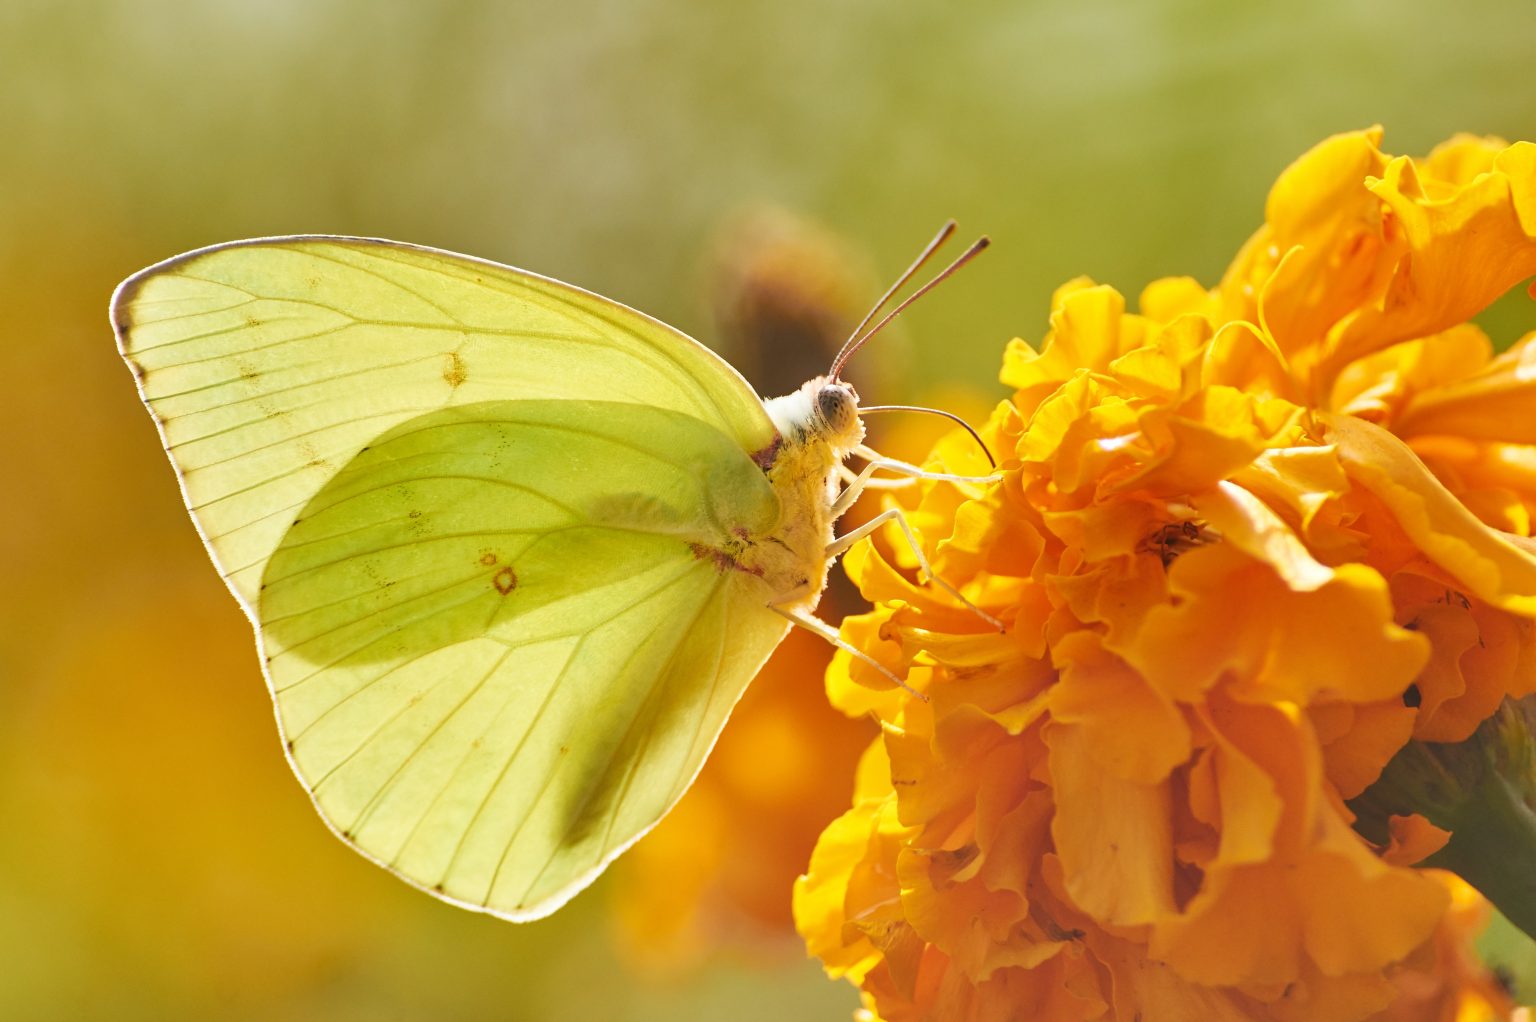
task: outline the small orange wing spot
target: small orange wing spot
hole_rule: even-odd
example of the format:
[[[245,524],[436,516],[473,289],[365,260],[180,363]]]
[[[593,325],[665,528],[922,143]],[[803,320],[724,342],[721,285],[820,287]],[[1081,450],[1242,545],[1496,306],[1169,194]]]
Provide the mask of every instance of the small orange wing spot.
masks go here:
[[[481,565],[490,566],[497,563],[497,557],[495,553],[491,552],[487,552],[480,559]]]
[[[516,589],[518,582],[517,577],[511,566],[504,566],[493,576],[493,584],[501,595],[506,596]]]
[[[463,360],[457,352],[450,352],[446,354],[450,362],[443,372],[443,379],[451,386],[456,388],[464,383],[467,378],[467,371]]]

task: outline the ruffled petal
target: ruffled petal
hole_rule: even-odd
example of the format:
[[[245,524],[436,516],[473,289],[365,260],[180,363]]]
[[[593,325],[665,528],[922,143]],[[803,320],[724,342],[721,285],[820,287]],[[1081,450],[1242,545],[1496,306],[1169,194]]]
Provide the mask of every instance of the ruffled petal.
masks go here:
[[[1384,206],[1384,233],[1402,251],[1382,297],[1357,312],[1340,332],[1329,354],[1331,363],[1339,366],[1396,342],[1436,333],[1476,314],[1515,285],[1536,273],[1536,147],[1528,143],[1518,143],[1495,156],[1491,168],[1463,181],[1444,181],[1425,176],[1408,158],[1395,158],[1368,187]]]
[[[1381,428],[1348,416],[1326,416],[1329,440],[1335,444],[1351,478],[1383,502],[1412,541],[1427,557],[1474,594],[1490,604],[1526,616],[1536,616],[1536,554],[1482,523],[1440,483],[1400,440]]]
[[[1057,810],[1051,831],[1072,900],[1088,914],[1118,927],[1147,924],[1169,913],[1174,907],[1170,800],[1172,795],[1166,782],[1143,784],[1105,775],[1088,751],[1095,736],[1080,726],[1057,724],[1048,733]]]

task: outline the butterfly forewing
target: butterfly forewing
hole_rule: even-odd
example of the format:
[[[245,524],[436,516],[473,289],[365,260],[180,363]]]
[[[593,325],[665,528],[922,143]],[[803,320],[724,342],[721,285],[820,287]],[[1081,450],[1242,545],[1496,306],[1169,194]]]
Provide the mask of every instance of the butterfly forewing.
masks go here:
[[[171,261],[127,281],[113,303],[121,344],[165,439],[193,516],[231,586],[256,624],[291,761],[329,824],[362,851],[418,885],[461,903],[524,919],[552,912],[662,816],[694,778],[737,698],[785,632],[760,579],[712,551],[776,527],[779,501],[750,454],[769,445],[774,431],[752,391],[711,353],[659,324],[584,292],[502,267],[406,246],[332,239],[295,239],[233,245]]]
[[[187,502],[227,579],[243,602],[251,603],[265,563],[302,504],[372,438],[417,415],[451,405],[516,398],[599,399],[674,409],[714,426],[748,452],[771,444],[774,430],[755,394],[728,365],[693,340],[630,309],[567,285],[495,264],[390,242],[318,237],[241,242],[180,256],[129,278],[114,297],[113,318],[122,347],[180,474]]]

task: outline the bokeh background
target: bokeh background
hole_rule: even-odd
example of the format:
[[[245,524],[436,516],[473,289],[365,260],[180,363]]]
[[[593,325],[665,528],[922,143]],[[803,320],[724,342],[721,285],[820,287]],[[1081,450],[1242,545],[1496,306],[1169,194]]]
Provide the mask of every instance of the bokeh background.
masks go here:
[[[906,317],[904,328],[867,353],[861,388],[885,401],[931,398],[973,411],[1002,396],[992,379],[1006,339],[1041,337],[1051,288],[1084,272],[1134,294],[1153,277],[1187,273],[1211,284],[1261,215],[1266,187],[1290,160],[1328,133],[1383,122],[1390,152],[1421,153],[1456,130],[1536,138],[1536,8],[1527,0],[1092,3],[751,0],[378,3],[361,0],[8,0],[0,6],[0,820],[0,1018],[846,1019],[852,990],[826,981],[788,931],[788,886],[818,829],[848,798],[852,765],[869,729],[819,708],[819,649],[797,641],[750,695],[698,797],[597,887],[550,920],[519,927],[440,905],[365,863],[328,834],[284,764],[246,623],[209,566],[105,321],[110,289],[133,270],[189,248],[242,237],[313,231],[386,236],[477,254],[569,280],[645,310],[721,346],[762,382],[832,334],[948,215],[995,238],[994,250]],[[1536,326],[1530,302],[1517,294],[1483,316],[1503,343]]]

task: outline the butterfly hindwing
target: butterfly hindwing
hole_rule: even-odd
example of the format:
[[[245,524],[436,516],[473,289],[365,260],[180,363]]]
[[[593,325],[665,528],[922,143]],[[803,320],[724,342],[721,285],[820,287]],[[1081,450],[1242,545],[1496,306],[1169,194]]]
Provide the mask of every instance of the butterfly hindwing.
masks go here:
[[[696,774],[737,697],[782,635],[783,621],[765,609],[762,585],[699,554],[728,544],[735,529],[758,533],[775,524],[778,501],[756,465],[715,429],[680,413],[617,402],[496,401],[451,408],[409,420],[368,446],[309,502],[270,560],[258,607],[269,675],[295,766],[331,825],[364,851],[417,883],[454,899],[516,917],[549,910],[666,813]]]

